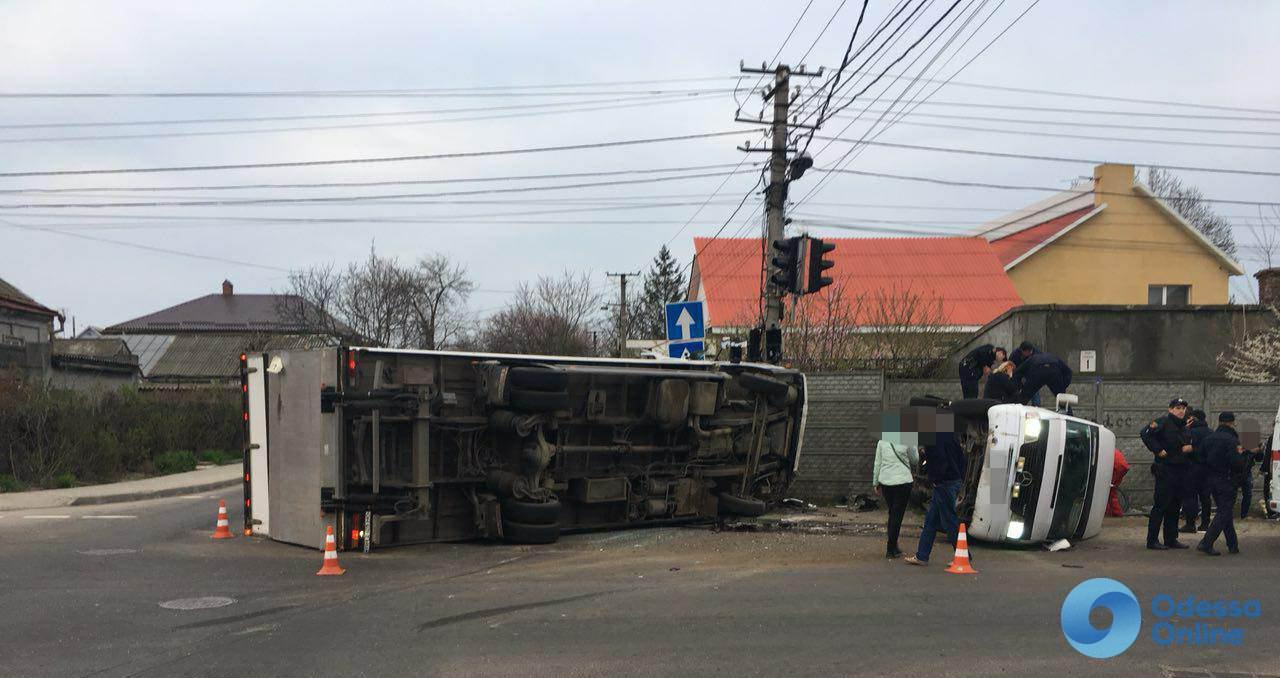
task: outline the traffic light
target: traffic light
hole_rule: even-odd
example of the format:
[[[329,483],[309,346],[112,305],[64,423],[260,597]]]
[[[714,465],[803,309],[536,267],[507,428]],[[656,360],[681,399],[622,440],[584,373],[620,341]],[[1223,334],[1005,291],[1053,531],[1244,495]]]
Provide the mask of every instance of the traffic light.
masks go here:
[[[772,263],[775,270],[770,277],[770,281],[775,285],[785,291],[797,294],[801,293],[800,281],[802,261],[801,254],[802,238],[792,237],[773,241],[772,246],[777,253],[772,259]]]
[[[833,278],[822,275],[825,271],[834,267],[834,263],[825,257],[836,248],[835,244],[825,242],[816,238],[809,238],[807,257],[808,261],[807,272],[807,283],[804,289],[804,293],[814,293],[827,286],[833,284]]]

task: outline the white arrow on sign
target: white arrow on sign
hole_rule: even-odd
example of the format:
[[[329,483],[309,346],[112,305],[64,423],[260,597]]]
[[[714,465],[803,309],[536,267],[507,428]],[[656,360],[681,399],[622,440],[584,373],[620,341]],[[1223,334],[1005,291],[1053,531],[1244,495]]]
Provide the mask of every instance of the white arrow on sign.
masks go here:
[[[685,348],[682,353],[681,359],[689,359],[691,355],[689,349]]]
[[[675,324],[681,328],[681,335],[679,339],[687,340],[691,338],[691,326],[696,323],[687,308],[682,308]]]

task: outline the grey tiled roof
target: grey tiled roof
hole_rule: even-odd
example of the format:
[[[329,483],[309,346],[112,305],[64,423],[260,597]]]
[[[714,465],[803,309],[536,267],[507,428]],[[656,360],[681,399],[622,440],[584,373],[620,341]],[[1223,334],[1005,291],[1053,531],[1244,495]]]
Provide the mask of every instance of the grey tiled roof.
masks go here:
[[[66,339],[54,338],[51,345],[52,361],[56,364],[84,364],[134,369],[138,368],[138,358],[129,349],[125,342],[119,338],[75,339]]]
[[[198,333],[174,335],[166,338],[168,342],[149,368],[144,368],[144,376],[151,381],[190,381],[239,379],[239,355],[248,350],[278,350],[312,348],[332,344],[332,339],[314,335],[282,335]]]
[[[296,296],[267,294],[210,294],[150,314],[108,327],[103,332],[107,334],[164,334],[188,332],[246,332],[307,333],[315,330],[282,310],[285,306],[294,307],[306,303]],[[307,303],[307,314],[319,316],[320,311]]]
[[[41,304],[7,281],[0,279],[0,305],[28,312],[51,316],[57,316],[57,312]]]

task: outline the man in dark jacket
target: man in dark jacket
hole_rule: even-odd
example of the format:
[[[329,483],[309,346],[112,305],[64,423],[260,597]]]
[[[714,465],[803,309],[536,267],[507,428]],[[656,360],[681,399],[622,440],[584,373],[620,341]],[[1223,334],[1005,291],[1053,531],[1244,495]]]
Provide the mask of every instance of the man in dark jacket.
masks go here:
[[[1072,380],[1073,373],[1069,366],[1055,355],[1045,352],[1040,352],[1026,357],[1016,369],[1013,378],[1016,383],[1020,384],[1021,392],[1020,401],[1025,404],[1038,401],[1039,391],[1047,385],[1054,396],[1065,392]]]
[[[1010,356],[1010,360],[1014,365],[1016,374],[1016,368],[1020,367],[1025,360],[1034,355],[1040,352],[1031,342],[1023,340]],[[1040,406],[1040,398],[1038,390],[1029,400],[1028,404],[1035,406]],[[1021,387],[1021,383],[1018,377],[1015,376],[1013,381]]]
[[[907,563],[919,566],[927,566],[939,526],[945,529],[950,543],[954,546],[958,533],[958,517],[956,511],[956,502],[966,465],[964,452],[952,431],[937,432],[934,444],[923,445],[925,470],[933,486],[931,502],[925,519],[916,554],[905,559]]]
[[[1187,419],[1186,438],[1192,446],[1186,478],[1182,510],[1185,523],[1179,532],[1186,533],[1202,532],[1207,530],[1211,518],[1210,493],[1207,478],[1207,472],[1202,455],[1201,444],[1212,432],[1207,423],[1207,414],[1202,410],[1196,409],[1189,411]],[[1200,520],[1198,529],[1196,523],[1197,514]]]
[[[1221,412],[1218,418],[1219,426],[1202,444],[1209,482],[1217,509],[1209,528],[1197,547],[1201,552],[1215,556],[1221,554],[1213,548],[1218,536],[1224,534],[1229,553],[1239,554],[1238,540],[1234,527],[1234,501],[1237,480],[1234,476],[1241,467],[1245,453],[1241,446],[1235,427],[1235,418],[1232,412]]]
[[[1002,363],[1007,366],[1004,370],[999,366],[988,376],[983,393],[984,398],[1003,403],[1019,403],[1020,389],[1017,383],[1013,381],[1011,363]]]
[[[985,375],[990,374],[994,365],[1004,361],[1006,354],[1004,349],[988,344],[983,344],[971,350],[960,360],[958,372],[964,399],[977,398],[979,393],[979,380]]]
[[[1236,476],[1237,486],[1241,494],[1240,519],[1247,519],[1252,501],[1254,476],[1253,467],[1256,462],[1263,462],[1266,458],[1266,454],[1261,446],[1253,450],[1246,450],[1245,456],[1241,461],[1240,473]]]
[[[1147,548],[1156,550],[1188,548],[1178,540],[1178,520],[1181,509],[1183,489],[1186,485],[1186,471],[1189,461],[1187,455],[1194,449],[1184,439],[1187,402],[1179,397],[1170,401],[1167,414],[1151,422],[1141,433],[1141,438],[1154,455],[1151,471],[1155,477],[1155,486],[1153,504],[1149,517],[1147,537]],[[1158,542],[1163,527],[1164,544]]]

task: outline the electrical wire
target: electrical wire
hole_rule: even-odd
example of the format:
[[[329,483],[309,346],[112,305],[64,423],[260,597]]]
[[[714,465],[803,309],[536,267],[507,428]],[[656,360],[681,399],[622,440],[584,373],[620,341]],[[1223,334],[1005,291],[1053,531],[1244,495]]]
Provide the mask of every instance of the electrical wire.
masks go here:
[[[636,101],[632,103],[611,103],[606,105],[573,107],[520,113],[506,113],[455,118],[363,123],[223,130],[156,132],[131,134],[9,138],[0,138],[0,144],[47,143],[200,137],[324,131],[354,129],[391,128],[518,118],[527,118],[566,114],[652,107],[680,103],[700,102],[708,100],[693,98],[697,95],[683,95],[675,98],[661,98],[645,97],[646,101]]]
[[[1169,132],[1183,132],[1213,134],[1271,136],[1280,136],[1280,131],[1210,128],[1197,128],[1162,126],[1133,125],[1087,121],[1075,121],[1007,118],[999,117],[912,112],[909,116],[957,120],[968,120],[988,122],[1095,128]],[[858,113],[882,113],[883,111],[862,108]]]
[[[1110,161],[1096,159],[1074,158],[1055,156],[961,149],[912,144],[858,140],[838,137],[818,137],[819,139],[872,146],[957,154],[1070,163],[1102,164]],[[1177,165],[1167,165],[1160,163],[1132,162],[1128,164],[1174,170],[1183,171],[1261,176],[1280,176],[1280,171],[1251,170]]]
[[[721,137],[742,134],[741,130],[726,131],[615,141],[495,150],[368,158],[355,158],[303,161],[182,166],[77,170],[62,170],[2,172],[0,178],[10,178],[40,176],[60,176],[224,170],[322,166],[346,164],[361,164],[484,157],[617,147]]]
[[[569,91],[549,92],[506,92],[463,90],[356,90],[252,92],[219,91],[215,92],[69,92],[65,93],[47,92],[0,92],[0,99],[78,99],[101,98],[160,98],[164,99],[183,98],[412,98],[416,97],[449,98],[559,97],[610,97],[622,95],[645,96],[668,94],[713,93],[729,93],[733,90],[728,88],[705,89],[671,89],[594,91],[582,92]]]
[[[905,121],[901,123],[914,126],[1011,135],[1031,137],[1059,138],[1129,143],[1144,143],[1174,146],[1274,151],[1280,150],[1280,146],[1269,146],[1253,144],[1236,144],[1217,142],[1201,142],[1178,140],[1099,136],[1024,130],[1012,130],[948,124]]]

